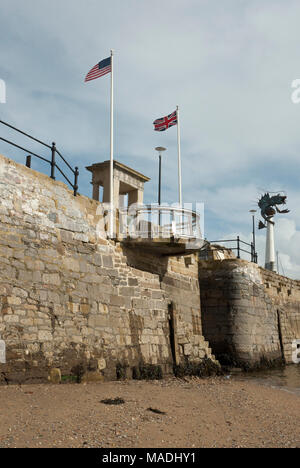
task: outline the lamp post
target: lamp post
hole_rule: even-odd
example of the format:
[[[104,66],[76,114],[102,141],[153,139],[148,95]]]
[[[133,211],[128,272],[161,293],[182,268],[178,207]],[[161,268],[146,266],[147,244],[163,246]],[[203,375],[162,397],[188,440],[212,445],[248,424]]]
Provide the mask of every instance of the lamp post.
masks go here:
[[[253,259],[254,263],[257,263],[256,245],[255,238],[255,212],[256,214],[257,210],[253,209],[249,211],[252,215],[253,225],[253,232],[252,230],[253,238]]]
[[[159,172],[158,191],[158,204],[160,207],[161,203],[161,164],[162,152],[166,151],[166,148],[162,147],[156,147],[155,149],[159,154]],[[159,226],[161,223],[161,214],[159,210]]]

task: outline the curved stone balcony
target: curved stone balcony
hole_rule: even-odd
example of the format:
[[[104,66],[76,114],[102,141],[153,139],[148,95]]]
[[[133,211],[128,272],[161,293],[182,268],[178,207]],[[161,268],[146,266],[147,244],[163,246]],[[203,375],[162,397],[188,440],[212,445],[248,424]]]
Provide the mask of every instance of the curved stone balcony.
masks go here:
[[[119,240],[131,247],[138,247],[164,255],[180,255],[189,254],[202,247],[204,241],[201,233],[200,222],[200,215],[194,211],[182,208],[165,206],[151,205],[132,205],[127,209],[119,209]]]

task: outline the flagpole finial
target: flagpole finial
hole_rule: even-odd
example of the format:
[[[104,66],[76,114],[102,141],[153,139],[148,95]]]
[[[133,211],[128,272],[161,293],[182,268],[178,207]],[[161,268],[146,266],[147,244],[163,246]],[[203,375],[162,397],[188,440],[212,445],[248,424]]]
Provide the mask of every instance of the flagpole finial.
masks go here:
[[[110,49],[112,50],[109,52],[111,52],[111,56],[115,55],[114,54],[114,49]]]

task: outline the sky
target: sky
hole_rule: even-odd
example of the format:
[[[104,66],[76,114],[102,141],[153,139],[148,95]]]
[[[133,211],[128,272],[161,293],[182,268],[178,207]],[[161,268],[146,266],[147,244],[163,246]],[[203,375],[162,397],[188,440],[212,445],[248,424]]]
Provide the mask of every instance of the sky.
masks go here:
[[[109,56],[111,48],[115,50],[115,159],[134,168],[152,179],[145,186],[145,202],[157,202],[158,166],[156,146],[166,146],[162,167],[162,200],[167,203],[178,202],[177,149],[177,127],[173,127],[164,132],[154,132],[152,122],[180,107],[183,202],[205,203],[205,236],[209,241],[239,236],[249,243],[252,239],[252,220],[249,210],[256,209],[259,197],[266,191],[287,193],[290,213],[276,216],[275,236],[282,274],[300,279],[300,186],[300,105],[292,101],[292,82],[300,77],[300,2],[296,0],[164,0],[110,0],[0,0],[0,79],[6,82],[6,104],[0,103],[0,118],[48,143],[55,141],[58,148],[73,166],[79,166],[79,193],[91,196],[90,174],[84,168],[93,163],[109,159],[110,91],[110,75],[84,84],[85,74],[99,61]],[[1,125],[0,136],[21,143],[27,148],[49,157],[47,150],[14,135],[11,131]],[[0,153],[24,163],[24,155],[0,140]],[[256,231],[259,264],[264,265],[265,231]],[[33,160],[32,167],[47,172],[49,168]]]

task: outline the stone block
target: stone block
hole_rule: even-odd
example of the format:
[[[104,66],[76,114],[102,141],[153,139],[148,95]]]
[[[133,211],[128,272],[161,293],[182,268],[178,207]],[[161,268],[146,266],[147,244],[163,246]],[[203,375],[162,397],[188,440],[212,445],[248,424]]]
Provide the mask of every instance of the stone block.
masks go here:
[[[49,341],[53,340],[52,339],[52,333],[49,331],[44,330],[40,330],[39,332],[38,330],[38,340],[42,342]]]
[[[99,360],[98,358],[98,369],[101,370],[105,369],[106,367],[106,360],[104,358],[100,358]]]
[[[102,262],[104,267],[107,268],[112,268],[113,266],[113,261],[111,256],[102,255]]]
[[[15,323],[19,323],[19,316],[12,314],[14,315],[5,315],[4,318],[4,322],[12,324]]]
[[[70,271],[77,272],[81,271],[80,270],[79,266],[79,262],[71,257],[66,257],[64,258],[63,259],[63,264],[64,268]]]
[[[185,344],[184,343],[183,349],[184,347],[184,355],[188,355],[192,354],[192,345],[189,343]]]
[[[21,298],[16,296],[8,296],[7,299],[7,303],[10,305],[20,305],[22,302]]]
[[[56,384],[60,384],[61,382],[61,370],[58,368],[52,368],[48,377],[48,379],[51,383]]]
[[[139,294],[136,287],[120,287],[120,295],[123,296],[121,295],[132,297],[137,297]]]
[[[61,282],[60,278],[58,274],[54,273],[55,274],[43,274],[43,282],[46,284],[58,286],[62,283]]]
[[[103,375],[97,371],[87,371],[83,376],[81,380],[81,383],[91,383],[100,382],[104,382],[105,379]]]

